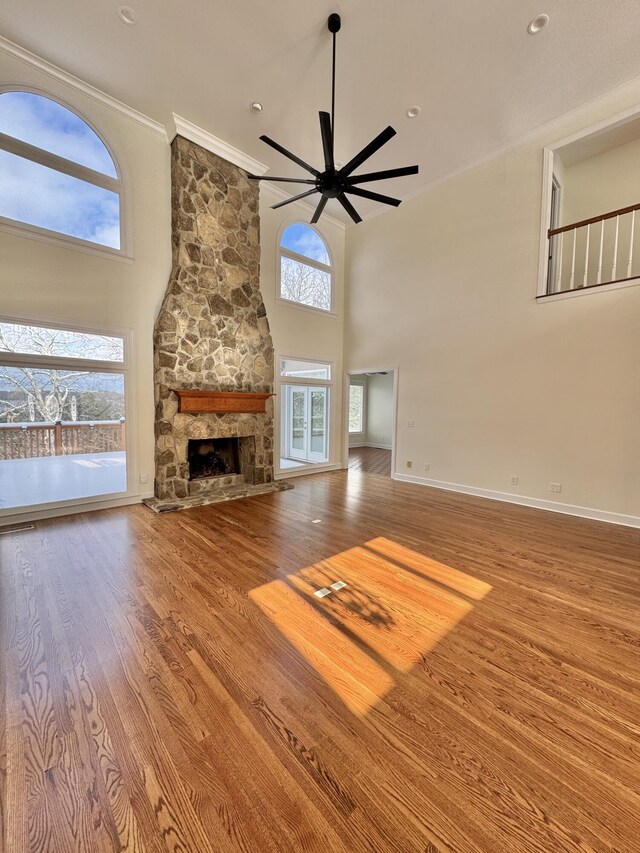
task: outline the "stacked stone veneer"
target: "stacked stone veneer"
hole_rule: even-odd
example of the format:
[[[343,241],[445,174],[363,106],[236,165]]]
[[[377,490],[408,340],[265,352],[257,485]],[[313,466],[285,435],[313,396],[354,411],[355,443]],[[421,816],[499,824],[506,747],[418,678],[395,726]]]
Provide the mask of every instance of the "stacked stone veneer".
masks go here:
[[[247,494],[246,486],[262,486],[273,481],[273,400],[267,401],[267,414],[178,414],[177,389],[271,393],[273,389],[273,346],[259,284],[259,247],[258,182],[250,182],[243,170],[177,135],[172,145],[172,220],[173,266],[166,294],[156,322],[154,340],[156,419],[156,498],[165,501],[197,499],[217,490],[223,500],[236,490]],[[255,437],[244,445],[252,448],[252,458],[243,458],[243,476],[188,481],[187,443],[189,439],[234,436]]]

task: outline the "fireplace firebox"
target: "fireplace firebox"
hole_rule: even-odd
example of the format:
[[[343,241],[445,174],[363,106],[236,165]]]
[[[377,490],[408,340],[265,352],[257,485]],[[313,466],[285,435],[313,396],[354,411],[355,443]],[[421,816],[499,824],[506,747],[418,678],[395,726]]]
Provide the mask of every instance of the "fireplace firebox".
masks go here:
[[[189,480],[192,480],[232,475],[241,473],[239,453],[239,441],[237,437],[229,437],[225,438],[189,439],[188,446]]]

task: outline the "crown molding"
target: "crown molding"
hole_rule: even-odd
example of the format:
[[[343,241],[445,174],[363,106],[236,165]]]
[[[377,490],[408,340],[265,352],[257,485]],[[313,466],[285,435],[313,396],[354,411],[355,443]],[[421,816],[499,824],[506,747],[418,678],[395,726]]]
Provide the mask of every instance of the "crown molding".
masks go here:
[[[163,124],[159,123],[80,79],[5,38],[0,35],[0,51],[16,58],[28,65],[68,86],[149,129],[166,137],[166,129]]]
[[[262,175],[267,171],[269,167],[256,160],[223,140],[218,138],[184,118],[172,113],[175,130],[174,136],[179,135],[239,167],[251,174]]]
[[[275,199],[279,201],[285,200],[291,198],[290,192],[288,193],[281,187],[266,180],[260,182],[262,189],[266,189],[271,192]],[[344,222],[330,214],[326,214],[326,208],[322,215],[322,220],[330,222],[333,225],[345,231],[347,226]],[[309,203],[304,200],[300,200],[292,203],[293,206],[304,209],[304,211],[313,214],[316,206]]]

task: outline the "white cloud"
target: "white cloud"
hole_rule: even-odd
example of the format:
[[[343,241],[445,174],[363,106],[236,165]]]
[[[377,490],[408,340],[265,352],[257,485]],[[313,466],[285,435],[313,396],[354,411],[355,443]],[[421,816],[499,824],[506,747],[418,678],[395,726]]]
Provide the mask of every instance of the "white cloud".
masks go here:
[[[7,92],[0,95],[0,131],[28,143],[105,174],[116,177],[115,167],[106,147],[90,127],[80,118],[56,102],[33,93],[19,92]]]
[[[35,163],[0,150],[0,215],[12,219],[115,248],[119,248],[119,197],[114,193]]]

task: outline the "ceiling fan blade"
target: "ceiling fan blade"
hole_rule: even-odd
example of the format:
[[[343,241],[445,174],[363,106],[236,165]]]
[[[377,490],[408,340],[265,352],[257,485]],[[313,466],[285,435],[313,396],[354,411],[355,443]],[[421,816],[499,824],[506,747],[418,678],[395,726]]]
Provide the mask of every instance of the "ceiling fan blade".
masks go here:
[[[359,196],[368,199],[397,207],[401,204],[401,200],[377,193],[351,186],[345,189],[345,192]]]
[[[271,209],[276,209],[301,199],[319,191],[315,187],[312,189],[287,199],[283,201],[271,206]]]
[[[356,224],[362,221],[361,217],[359,215],[353,206],[343,193],[339,195],[338,194],[337,199],[343,207],[351,217]]]
[[[311,220],[311,224],[317,223],[328,201],[328,197],[322,196],[318,204]]]
[[[390,125],[385,129],[348,163],[339,171],[342,176],[349,175],[384,145],[394,136],[396,135],[396,131]]]
[[[297,164],[315,176],[319,176],[320,172],[298,157],[265,135],[261,135],[260,139],[280,153]]]
[[[325,166],[326,170],[334,169],[333,144],[331,120],[329,113],[321,111],[319,113],[322,141],[324,154]]]
[[[252,180],[264,180],[278,182],[285,182],[306,184],[311,185],[316,183],[316,181],[312,179],[289,178],[266,175],[262,176],[248,175],[247,177]]]
[[[353,176],[348,179],[349,184],[355,184],[381,180],[415,174],[419,173],[419,165],[403,167]]]

